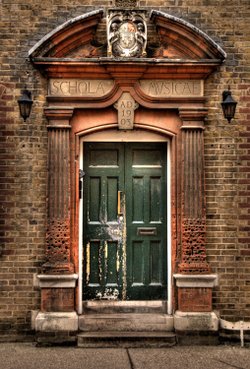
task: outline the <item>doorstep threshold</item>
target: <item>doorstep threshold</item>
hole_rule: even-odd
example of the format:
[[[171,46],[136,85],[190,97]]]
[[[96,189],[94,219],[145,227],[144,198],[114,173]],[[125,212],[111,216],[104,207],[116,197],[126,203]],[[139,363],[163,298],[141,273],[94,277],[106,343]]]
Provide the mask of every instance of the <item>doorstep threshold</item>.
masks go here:
[[[82,305],[83,307],[83,313],[88,312],[99,312],[99,313],[107,311],[108,312],[134,312],[134,313],[152,312],[167,313],[167,300],[139,300],[141,301],[135,300],[89,300],[87,301],[83,301]]]
[[[135,306],[142,307],[146,306],[151,307],[159,307],[167,305],[167,301],[165,300],[85,300],[87,301],[83,301],[83,306],[97,306],[95,305],[102,306],[100,305],[107,306],[105,305],[112,306],[122,306],[120,307],[127,306]]]

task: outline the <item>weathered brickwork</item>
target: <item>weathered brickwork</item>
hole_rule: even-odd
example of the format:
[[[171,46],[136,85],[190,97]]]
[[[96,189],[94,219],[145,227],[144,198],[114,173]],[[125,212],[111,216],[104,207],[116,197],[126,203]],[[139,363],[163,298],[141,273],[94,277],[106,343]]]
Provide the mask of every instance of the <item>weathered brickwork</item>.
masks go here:
[[[212,298],[211,300],[212,289],[210,288],[180,288],[179,290],[179,294],[178,299],[179,297],[178,305],[179,309],[184,312],[211,312],[212,308],[211,304]]]
[[[94,9],[110,7],[114,2],[110,1],[54,0],[2,0],[0,15],[1,40],[0,47],[0,236],[0,332],[10,333],[30,331],[30,310],[40,309],[40,291],[33,286],[33,276],[40,272],[45,259],[46,229],[47,148],[47,121],[42,110],[46,105],[46,80],[33,67],[27,57],[29,49],[45,35],[67,20]],[[229,320],[250,319],[250,108],[250,49],[249,45],[250,33],[250,7],[249,0],[146,0],[138,1],[139,6],[159,9],[188,21],[204,31],[227,51],[228,56],[223,66],[205,82],[205,94],[207,98],[208,115],[205,134],[205,164],[207,217],[206,236],[207,260],[210,264],[212,271],[219,274],[219,285],[213,290],[213,309],[219,310],[223,318]],[[236,117],[229,125],[223,117],[220,105],[222,92],[230,84],[233,96],[238,102]],[[31,92],[34,102],[30,119],[25,122],[20,118],[17,103],[21,90],[26,85]],[[99,39],[105,36],[105,21],[99,25]]]
[[[48,312],[52,311],[65,312],[69,312],[73,310],[74,310],[74,289],[72,288],[63,289],[61,288],[48,289],[44,288],[43,290],[42,288],[42,300],[41,311],[45,311]]]

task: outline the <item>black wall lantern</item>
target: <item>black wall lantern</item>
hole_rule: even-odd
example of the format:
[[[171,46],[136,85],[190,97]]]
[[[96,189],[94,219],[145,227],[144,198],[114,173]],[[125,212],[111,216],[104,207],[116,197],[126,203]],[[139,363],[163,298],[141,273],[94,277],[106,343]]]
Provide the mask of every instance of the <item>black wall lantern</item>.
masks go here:
[[[223,110],[224,116],[228,121],[230,123],[232,118],[234,118],[237,102],[232,98],[230,88],[227,89],[229,90],[225,90],[222,95],[223,99],[222,103],[221,104]]]
[[[19,107],[20,111],[20,114],[24,120],[25,122],[30,115],[31,109],[33,102],[31,96],[31,92],[26,89],[24,89],[23,91],[22,89],[22,94],[18,100]]]

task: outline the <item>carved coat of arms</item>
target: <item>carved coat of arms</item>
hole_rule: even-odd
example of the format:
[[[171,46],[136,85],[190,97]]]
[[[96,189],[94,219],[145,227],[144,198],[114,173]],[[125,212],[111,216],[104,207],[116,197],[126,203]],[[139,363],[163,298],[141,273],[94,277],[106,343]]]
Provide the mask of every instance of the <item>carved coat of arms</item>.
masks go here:
[[[143,12],[127,11],[110,11],[108,18],[107,30],[108,34],[108,56],[121,57],[145,57],[146,55],[147,31],[147,27],[145,19],[145,15]]]

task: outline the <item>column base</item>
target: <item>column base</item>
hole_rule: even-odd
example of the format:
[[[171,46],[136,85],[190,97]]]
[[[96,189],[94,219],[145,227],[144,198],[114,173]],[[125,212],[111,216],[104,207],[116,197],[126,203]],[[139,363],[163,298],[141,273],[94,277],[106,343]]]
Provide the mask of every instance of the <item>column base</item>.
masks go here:
[[[34,318],[33,324],[34,328],[36,331],[45,332],[53,332],[64,331],[69,332],[78,331],[78,316],[76,312],[68,312],[64,313],[60,312],[38,312],[38,313]]]
[[[184,312],[208,313],[212,311],[212,288],[218,284],[218,279],[216,274],[209,274],[205,275],[199,274],[193,274],[187,275],[179,274],[175,274],[174,277],[176,280],[176,285],[178,289],[178,310]]]
[[[75,311],[75,290],[76,282],[78,278],[78,274],[52,275],[41,274],[37,276],[41,290],[41,312],[54,312],[69,313]]]
[[[183,332],[200,332],[204,331],[209,332],[217,332],[219,329],[219,318],[215,312],[186,312],[176,311],[174,315],[174,327],[176,331]]]

